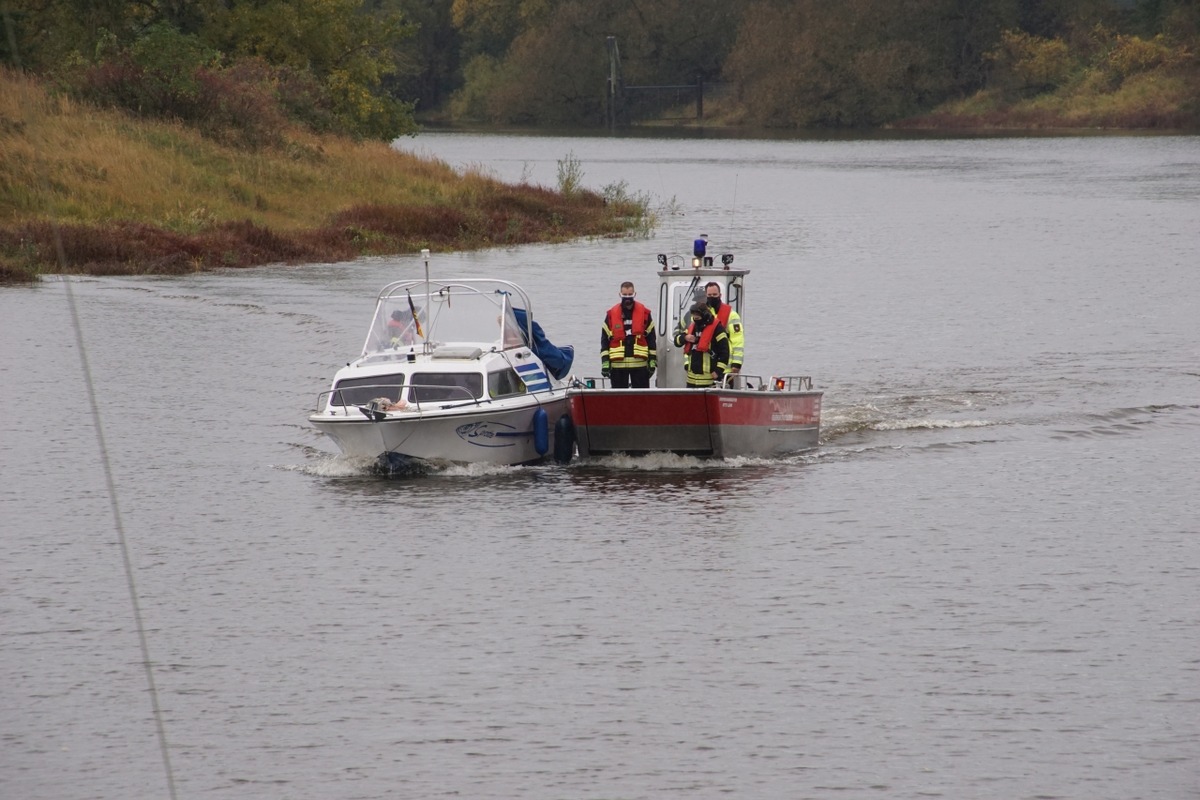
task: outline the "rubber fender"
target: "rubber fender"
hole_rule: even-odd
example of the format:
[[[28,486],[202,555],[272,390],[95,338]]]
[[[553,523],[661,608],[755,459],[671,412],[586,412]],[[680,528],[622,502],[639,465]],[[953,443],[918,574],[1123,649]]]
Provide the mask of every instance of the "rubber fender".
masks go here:
[[[575,445],[575,431],[573,422],[569,415],[563,414],[556,423],[555,428],[554,459],[558,464],[568,464],[574,455]]]
[[[549,449],[548,417],[546,412],[543,408],[539,408],[534,412],[533,419],[533,423],[534,443],[536,452],[540,455],[545,455]]]

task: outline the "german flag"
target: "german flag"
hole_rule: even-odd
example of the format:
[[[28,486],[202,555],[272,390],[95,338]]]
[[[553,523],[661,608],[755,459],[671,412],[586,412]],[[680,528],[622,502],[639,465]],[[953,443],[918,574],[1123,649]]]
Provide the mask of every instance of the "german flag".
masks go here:
[[[412,314],[417,335],[422,338],[424,337],[423,331],[418,316],[415,306],[411,297],[411,293],[406,292],[410,311]]]

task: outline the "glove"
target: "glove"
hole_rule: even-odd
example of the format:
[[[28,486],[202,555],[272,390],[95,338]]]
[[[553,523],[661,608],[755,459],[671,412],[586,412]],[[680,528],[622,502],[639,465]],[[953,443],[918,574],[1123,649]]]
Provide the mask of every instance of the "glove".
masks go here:
[[[649,373],[651,377],[655,374],[657,366],[657,362],[654,360],[650,360],[648,365]]]
[[[603,365],[601,369],[601,376],[604,378],[609,378],[611,373],[608,365]]]

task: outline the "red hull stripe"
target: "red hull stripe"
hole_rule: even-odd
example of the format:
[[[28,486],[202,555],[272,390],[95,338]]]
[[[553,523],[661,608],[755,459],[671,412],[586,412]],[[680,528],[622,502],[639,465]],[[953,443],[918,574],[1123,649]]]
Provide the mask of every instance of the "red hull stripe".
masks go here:
[[[610,426],[744,425],[785,427],[818,424],[820,419],[821,393],[721,392],[693,390],[643,392],[613,390],[599,392],[581,392],[570,396],[571,412],[576,424],[599,427]]]

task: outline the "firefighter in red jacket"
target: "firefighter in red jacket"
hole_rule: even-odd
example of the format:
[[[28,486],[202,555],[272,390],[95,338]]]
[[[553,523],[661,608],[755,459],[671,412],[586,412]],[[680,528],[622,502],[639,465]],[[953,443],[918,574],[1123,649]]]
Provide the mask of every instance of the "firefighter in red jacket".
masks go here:
[[[720,383],[729,368],[730,350],[729,338],[724,327],[716,318],[707,304],[698,301],[690,310],[692,321],[685,331],[681,328],[676,330],[674,344],[684,350],[684,363],[688,388],[707,388]]]
[[[620,286],[620,302],[607,311],[602,328],[601,345],[601,375],[610,379],[612,388],[649,388],[649,382],[657,367],[656,354],[656,334],[650,312],[644,305],[636,301],[634,283],[627,281]]]

